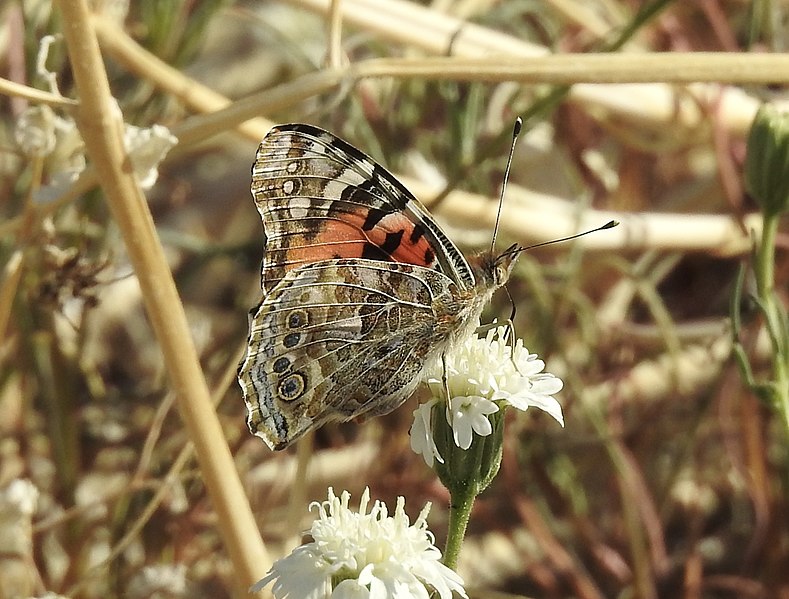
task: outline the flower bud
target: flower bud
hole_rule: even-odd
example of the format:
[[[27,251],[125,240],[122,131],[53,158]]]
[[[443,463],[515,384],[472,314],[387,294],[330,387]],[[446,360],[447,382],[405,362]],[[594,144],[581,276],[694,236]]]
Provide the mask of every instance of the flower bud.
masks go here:
[[[435,464],[435,470],[443,485],[453,494],[465,495],[469,489],[474,497],[479,494],[489,486],[498,472],[502,458],[504,409],[489,416],[492,427],[491,435],[484,436],[474,434],[472,442],[468,450],[458,447],[454,438],[452,427],[441,412],[445,409],[441,405],[433,406],[434,414],[434,432],[436,444],[445,461]]]
[[[769,105],[764,105],[758,111],[751,128],[747,143],[747,155],[745,165],[745,184],[747,190],[759,204],[766,216],[775,216],[789,209],[789,114]]]

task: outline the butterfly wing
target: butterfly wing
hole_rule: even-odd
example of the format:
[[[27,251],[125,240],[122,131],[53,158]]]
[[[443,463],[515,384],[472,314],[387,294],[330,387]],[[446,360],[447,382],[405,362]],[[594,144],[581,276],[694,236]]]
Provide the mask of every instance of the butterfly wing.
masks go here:
[[[327,259],[360,258],[412,264],[438,270],[467,290],[474,286],[474,277],[467,261],[421,204],[395,177],[365,154],[327,131],[305,124],[289,124],[273,128],[260,144],[252,172],[252,192],[263,222],[267,240],[262,272],[262,286],[265,292],[272,290],[288,271],[304,265]]]
[[[318,262],[289,270],[267,295],[252,317],[248,352],[239,369],[239,377],[248,409],[249,429],[274,449],[283,449],[306,432],[331,420],[347,420],[363,414],[376,415],[387,413],[402,404],[415,390],[427,361],[440,354],[455,333],[468,307],[459,297],[457,285],[443,274],[433,269],[391,262],[361,259],[343,259]]]

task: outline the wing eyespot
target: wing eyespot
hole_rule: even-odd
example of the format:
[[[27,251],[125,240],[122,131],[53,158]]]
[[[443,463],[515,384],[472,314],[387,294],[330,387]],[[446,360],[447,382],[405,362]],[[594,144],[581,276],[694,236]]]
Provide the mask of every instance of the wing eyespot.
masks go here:
[[[297,309],[292,311],[288,314],[287,321],[287,327],[290,329],[296,329],[304,327],[309,324],[309,316],[308,312],[302,309]]]
[[[283,347],[290,349],[294,347],[300,343],[301,339],[301,333],[288,333],[283,339]]]
[[[283,356],[278,358],[274,362],[273,367],[273,371],[276,373],[281,374],[288,370],[291,365],[289,358]]]
[[[280,399],[287,402],[291,402],[300,398],[304,393],[306,389],[306,376],[300,372],[296,372],[289,375],[280,381],[277,387],[278,395]]]

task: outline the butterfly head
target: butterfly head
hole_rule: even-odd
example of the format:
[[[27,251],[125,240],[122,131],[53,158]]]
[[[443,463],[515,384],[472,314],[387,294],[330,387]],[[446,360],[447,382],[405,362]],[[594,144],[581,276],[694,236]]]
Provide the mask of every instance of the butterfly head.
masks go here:
[[[496,255],[487,252],[477,256],[477,262],[475,272],[477,279],[479,285],[487,289],[494,290],[504,285],[508,281],[517,258],[523,249],[519,244],[514,244],[500,254]]]
[[[497,288],[505,284],[510,276],[517,258],[524,248],[517,244],[513,244],[502,253],[495,258],[493,262],[493,285]]]

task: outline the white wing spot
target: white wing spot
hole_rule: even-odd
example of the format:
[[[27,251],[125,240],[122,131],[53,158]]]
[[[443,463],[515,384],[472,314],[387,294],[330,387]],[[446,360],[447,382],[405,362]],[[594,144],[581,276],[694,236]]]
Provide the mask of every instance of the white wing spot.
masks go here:
[[[282,191],[287,195],[289,195],[293,193],[294,187],[294,181],[292,180],[285,180],[282,184]]]
[[[292,218],[301,219],[308,217],[308,212],[310,205],[310,201],[306,198],[297,197],[289,202],[290,214]],[[285,193],[289,193],[285,188],[288,182],[291,184],[291,192],[293,183],[292,181],[288,181],[283,184],[283,189]]]
[[[341,198],[344,191],[349,187],[359,186],[365,183],[368,179],[351,169],[345,169],[332,180],[328,181],[324,189],[324,196],[330,198]]]
[[[295,161],[291,161],[293,162],[288,163],[285,170],[289,173],[291,174],[296,173],[299,167],[298,163]]]

